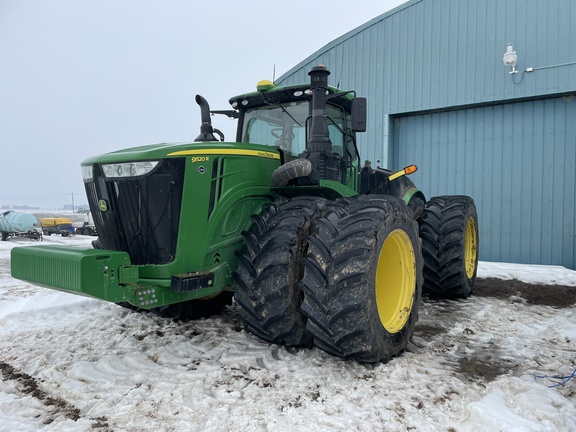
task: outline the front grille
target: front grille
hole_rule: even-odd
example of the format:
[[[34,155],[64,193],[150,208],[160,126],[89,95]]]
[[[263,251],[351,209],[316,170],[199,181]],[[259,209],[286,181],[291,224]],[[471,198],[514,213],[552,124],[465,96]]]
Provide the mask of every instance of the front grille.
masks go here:
[[[152,173],[141,177],[129,178],[106,179],[99,164],[93,166],[94,181],[85,184],[88,199],[102,248],[111,250],[124,251],[129,254],[132,264],[136,265],[169,263],[174,259],[177,243],[183,186],[185,158],[162,160]],[[107,211],[101,211],[99,203],[102,199],[107,206]]]

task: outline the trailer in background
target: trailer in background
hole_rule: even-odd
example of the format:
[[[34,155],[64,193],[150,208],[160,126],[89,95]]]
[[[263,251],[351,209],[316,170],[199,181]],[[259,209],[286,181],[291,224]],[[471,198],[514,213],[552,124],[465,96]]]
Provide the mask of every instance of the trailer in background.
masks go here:
[[[66,218],[52,217],[47,218],[41,218],[41,225],[43,234],[49,236],[53,234],[59,234],[65,237],[69,236],[71,231],[72,223],[70,219]],[[72,230],[73,233],[73,227]]]

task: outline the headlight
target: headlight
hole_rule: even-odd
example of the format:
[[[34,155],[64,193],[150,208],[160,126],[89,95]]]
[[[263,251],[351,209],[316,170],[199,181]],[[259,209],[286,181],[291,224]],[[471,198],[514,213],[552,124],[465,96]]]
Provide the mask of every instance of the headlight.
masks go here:
[[[118,177],[125,178],[141,176],[150,172],[158,165],[158,161],[147,161],[143,162],[118,163],[108,164],[103,164],[102,167],[104,176],[108,178],[114,178]]]
[[[93,180],[93,166],[91,165],[87,165],[89,166],[81,166],[82,175],[84,183],[85,182],[89,182]]]

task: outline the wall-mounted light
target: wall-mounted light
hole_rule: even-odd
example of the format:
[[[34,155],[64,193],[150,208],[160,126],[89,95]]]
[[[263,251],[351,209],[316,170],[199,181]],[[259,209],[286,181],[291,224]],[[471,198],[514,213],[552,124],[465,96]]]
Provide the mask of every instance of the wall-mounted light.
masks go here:
[[[514,50],[512,44],[507,44],[506,51],[503,56],[503,61],[504,65],[513,68],[508,74],[516,74],[519,72],[516,70],[517,60],[517,54]],[[570,62],[562,63],[544,66],[536,67],[528,67],[522,71],[521,77],[519,81],[515,81],[514,75],[511,80],[516,84],[520,84],[523,80],[525,74],[534,72],[534,71],[567,66],[576,66],[576,61],[572,61]]]
[[[515,74],[518,72],[515,67],[516,67],[517,61],[517,55],[513,48],[512,44],[508,44],[506,50],[506,51],[503,56],[503,62],[505,66],[509,66],[513,68],[512,69],[509,73],[510,74]]]

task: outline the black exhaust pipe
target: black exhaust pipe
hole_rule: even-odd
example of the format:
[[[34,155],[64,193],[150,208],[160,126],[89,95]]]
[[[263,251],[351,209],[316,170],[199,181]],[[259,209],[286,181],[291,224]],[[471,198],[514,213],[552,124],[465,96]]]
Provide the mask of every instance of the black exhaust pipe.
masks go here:
[[[332,151],[332,145],[329,134],[326,118],[326,95],[328,88],[328,77],[331,73],[325,66],[321,65],[312,68],[308,73],[311,78],[312,102],[311,100],[312,109],[310,121],[310,128],[306,148],[306,150],[298,157],[307,159],[312,163],[313,169],[312,173],[308,176],[300,180],[300,184],[318,184],[320,180],[341,181],[340,157]]]
[[[197,104],[200,106],[201,114],[201,122],[200,135],[193,141],[197,142],[212,141],[218,141],[214,135],[214,129],[211,124],[210,112],[210,108],[208,103],[205,98],[200,95],[196,95],[195,99]]]
[[[312,68],[308,73],[311,78],[312,101],[311,102],[312,108],[310,124],[310,131],[307,144],[307,150],[310,152],[324,152],[332,150],[332,144],[329,135],[328,128],[326,122],[326,91],[328,87],[328,78],[330,71],[324,66],[320,65]]]

